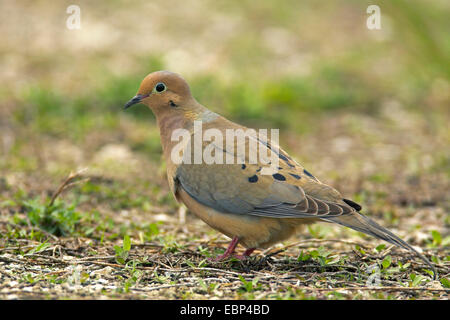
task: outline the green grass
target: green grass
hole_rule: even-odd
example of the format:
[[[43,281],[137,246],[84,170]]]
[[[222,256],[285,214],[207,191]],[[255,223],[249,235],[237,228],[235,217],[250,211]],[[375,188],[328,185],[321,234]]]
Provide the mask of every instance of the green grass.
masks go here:
[[[6,46],[18,39],[27,45],[27,51],[16,45],[5,47],[5,78],[0,89],[0,248],[35,265],[37,256],[59,258],[58,245],[66,256],[113,257],[103,262],[113,266],[117,289],[114,293],[102,289],[101,294],[117,297],[129,297],[140,286],[177,284],[180,278],[158,268],[186,268],[186,277],[194,277],[195,287],[147,297],[192,299],[220,297],[250,299],[261,297],[273,299],[389,299],[422,297],[387,292],[347,293],[338,290],[339,286],[363,285],[371,273],[363,269],[373,265],[379,269],[382,283],[420,289],[429,285],[430,273],[411,259],[362,234],[322,224],[310,225],[299,235],[300,239],[352,239],[362,245],[336,249],[332,246],[311,244],[279,255],[257,272],[291,274],[301,284],[313,288],[334,288],[329,292],[316,292],[296,288],[295,282],[274,288],[258,273],[231,278],[232,290],[227,284],[203,279],[213,275],[209,268],[247,273],[253,267],[232,259],[223,265],[212,264],[208,259],[224,252],[224,245],[215,243],[221,236],[194,219],[189,219],[186,234],[176,222],[177,203],[167,186],[158,129],[152,112],[142,104],[124,112],[123,106],[137,91],[142,80],[149,72],[164,69],[180,72],[188,81],[194,95],[202,104],[236,122],[256,128],[280,128],[282,145],[298,160],[322,179],[364,206],[364,212],[390,228],[395,228],[413,244],[425,248],[436,266],[444,270],[450,259],[445,249],[450,244],[448,206],[445,196],[450,175],[448,144],[450,53],[448,7],[437,1],[381,1],[382,31],[365,30],[367,1],[339,1],[318,6],[315,1],[246,1],[199,2],[199,10],[186,14],[182,7],[170,11],[158,10],[158,19],[136,21],[145,11],[138,1],[134,6],[100,3],[81,5],[89,17],[102,16],[105,29],[110,26],[121,40],[138,39],[139,44],[123,46],[122,40],[92,48],[79,42],[80,34],[69,41],[58,23],[37,28],[24,22],[25,31],[6,29],[1,33]],[[15,275],[19,282],[28,285],[88,284],[97,279],[82,270],[72,269],[67,273],[48,274],[26,270]],[[88,180],[74,186],[50,205],[50,195],[67,173],[81,167],[89,167]],[[111,145],[122,147],[130,157],[124,160],[114,155],[103,161],[104,149]],[[169,60],[171,51],[180,51],[188,57],[187,68],[177,67],[184,58]],[[111,21],[105,10],[115,10],[122,15],[120,21]],[[31,15],[29,7],[16,3],[18,13]],[[450,288],[448,274],[440,278],[441,287]],[[38,37],[31,36],[34,29],[44,33]],[[49,39],[51,45],[30,40]],[[102,33],[88,22],[86,28]],[[194,36],[192,46],[185,43]]]

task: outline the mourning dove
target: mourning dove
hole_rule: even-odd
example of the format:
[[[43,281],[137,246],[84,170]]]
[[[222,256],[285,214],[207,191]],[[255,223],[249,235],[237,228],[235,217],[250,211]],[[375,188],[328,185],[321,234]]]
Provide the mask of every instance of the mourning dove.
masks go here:
[[[229,161],[218,162],[197,161],[195,150],[195,129],[200,122],[202,132],[213,132],[215,137],[227,137],[227,132],[248,131],[246,127],[236,124],[209,110],[195,100],[186,81],[180,75],[167,71],[158,71],[150,74],[144,78],[136,95],[125,105],[125,109],[138,103],[146,104],[154,113],[159,127],[163,152],[167,165],[167,175],[170,188],[177,200],[185,204],[188,209],[207,224],[232,239],[230,244],[224,254],[219,256],[217,261],[232,256],[238,243],[248,248],[240,258],[248,257],[255,248],[266,248],[288,238],[297,232],[302,225],[318,222],[336,223],[373,236],[403,248],[414,252],[436,272],[432,264],[412,247],[392,233],[360,213],[361,205],[345,198],[335,189],[321,182],[293,159],[273,141],[261,137],[252,133],[247,136],[244,149],[234,146],[234,140],[222,142],[202,137],[200,155],[210,148],[210,154],[216,156],[222,152]],[[272,161],[262,161],[258,156],[256,162],[250,156],[263,153],[276,155],[277,165],[274,169]],[[173,139],[177,132],[187,132],[190,140],[180,147],[180,139]],[[177,154],[182,156],[182,161],[173,158]]]

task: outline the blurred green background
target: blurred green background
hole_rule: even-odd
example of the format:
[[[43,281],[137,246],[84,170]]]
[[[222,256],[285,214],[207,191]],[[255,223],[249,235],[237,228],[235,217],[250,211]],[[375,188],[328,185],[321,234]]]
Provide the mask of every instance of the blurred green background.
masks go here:
[[[411,244],[423,248],[440,272],[442,286],[449,287],[450,201],[450,0],[375,1],[353,0],[220,1],[216,0],[164,1],[54,1],[22,0],[0,2],[0,253],[15,253],[17,259],[3,265],[15,273],[3,273],[3,279],[19,279],[20,283],[47,283],[27,273],[34,268],[35,260],[23,266],[15,264],[28,248],[30,254],[60,248],[70,257],[109,256],[122,252],[122,239],[130,236],[136,259],[149,268],[156,259],[183,269],[191,259],[200,267],[207,257],[219,254],[228,240],[188,213],[185,224],[177,215],[178,205],[169,191],[154,114],[141,104],[124,112],[123,105],[136,94],[141,81],[148,73],[163,69],[179,73],[186,79],[199,102],[233,121],[255,128],[280,128],[280,145],[323,182],[332,185],[346,197],[360,203],[367,214]],[[320,269],[312,269],[307,285],[322,285],[327,288],[361,281],[360,270],[389,252],[377,240],[348,229],[328,224],[315,224],[297,236],[297,240],[352,239],[371,248],[372,258],[349,258],[349,243],[341,253],[343,260],[359,267],[345,271],[345,281],[337,274],[324,283]],[[430,274],[419,264],[404,263],[394,271],[388,254],[381,267],[390,285],[429,286]],[[68,173],[88,168],[74,185],[53,203],[50,199]],[[381,10],[381,30],[369,30],[366,25],[368,5],[377,4]],[[69,15],[65,10],[74,3],[81,9],[81,29],[70,30],[65,26]],[[127,292],[137,278],[116,276],[117,292]],[[157,265],[139,286],[144,288],[159,283]],[[260,290],[276,298],[288,289],[281,280],[275,294],[271,285]],[[177,288],[174,298],[187,298],[200,291]],[[290,254],[280,256],[298,263],[298,247],[294,246]],[[61,298],[61,292],[55,289],[55,280],[49,279],[47,284],[56,297]],[[231,288],[223,297],[242,298],[241,293]],[[380,291],[368,298],[385,298]],[[301,248],[318,247],[319,243],[313,242]],[[58,281],[63,284],[68,273],[63,273]],[[155,298],[167,297],[155,290]],[[153,247],[150,259],[144,254]],[[409,299],[423,297],[408,293]],[[292,272],[282,268],[279,275]],[[34,291],[44,293],[39,286]]]
[[[202,104],[234,121],[253,127],[280,129],[281,144],[324,182],[332,184],[349,197],[374,205],[377,199],[383,199],[383,203],[430,204],[448,210],[450,90],[450,3],[446,1],[376,1],[381,9],[381,30],[368,30],[366,8],[374,2],[357,0],[333,1],[231,1],[199,0],[184,2],[168,1],[76,1],[81,10],[81,30],[68,30],[66,9],[74,1],[2,1],[0,5],[0,133],[0,173],[5,185],[30,190],[32,194],[48,193],[54,183],[50,178],[61,178],[70,170],[85,166],[98,175],[134,180],[145,170],[156,172],[146,184],[160,186],[165,199],[171,199],[166,186],[158,131],[152,113],[142,105],[125,112],[121,108],[136,92],[141,81],[148,73],[162,69],[180,73],[190,83],[194,95]]]

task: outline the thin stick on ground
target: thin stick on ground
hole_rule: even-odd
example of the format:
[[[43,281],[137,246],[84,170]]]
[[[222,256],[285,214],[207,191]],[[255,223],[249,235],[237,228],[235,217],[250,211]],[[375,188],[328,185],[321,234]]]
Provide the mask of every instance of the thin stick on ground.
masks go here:
[[[90,179],[88,178],[77,181],[73,181],[79,177],[86,171],[87,171],[87,168],[83,168],[75,172],[70,172],[70,173],[66,179],[64,180],[53,194],[50,201],[48,207],[52,206],[57,198],[63,191],[72,186],[79,183],[88,181]]]

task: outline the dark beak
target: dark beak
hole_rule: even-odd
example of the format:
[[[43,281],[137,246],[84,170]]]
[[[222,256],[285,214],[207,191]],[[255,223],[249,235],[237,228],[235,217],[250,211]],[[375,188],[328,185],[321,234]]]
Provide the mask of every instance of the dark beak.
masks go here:
[[[150,95],[142,95],[138,94],[135,96],[125,104],[124,109],[126,109],[132,106],[132,105],[140,103],[142,99],[143,99],[149,96]]]

